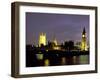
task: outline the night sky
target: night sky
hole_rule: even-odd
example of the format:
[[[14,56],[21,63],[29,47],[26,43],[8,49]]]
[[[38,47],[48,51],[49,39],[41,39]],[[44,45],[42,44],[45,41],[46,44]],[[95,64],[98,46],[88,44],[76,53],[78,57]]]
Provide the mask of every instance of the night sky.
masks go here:
[[[35,43],[36,46],[38,44],[39,34],[42,32],[46,33],[47,41],[49,40],[53,40],[55,38],[57,39],[58,43],[61,43],[65,41],[72,40],[75,42],[77,41],[81,41],[81,35],[84,27],[85,27],[87,35],[87,41],[89,41],[89,15],[79,15],[79,14],[77,15],[73,14],[75,15],[71,14],[61,14],[45,13],[33,13],[27,12],[26,15],[26,44],[31,44]]]

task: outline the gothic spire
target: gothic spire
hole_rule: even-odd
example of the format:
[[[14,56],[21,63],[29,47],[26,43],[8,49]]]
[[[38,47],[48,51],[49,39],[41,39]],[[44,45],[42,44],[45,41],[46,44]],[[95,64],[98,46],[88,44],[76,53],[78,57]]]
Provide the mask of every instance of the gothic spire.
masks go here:
[[[81,34],[85,34],[86,33],[85,28],[84,26],[83,33]]]

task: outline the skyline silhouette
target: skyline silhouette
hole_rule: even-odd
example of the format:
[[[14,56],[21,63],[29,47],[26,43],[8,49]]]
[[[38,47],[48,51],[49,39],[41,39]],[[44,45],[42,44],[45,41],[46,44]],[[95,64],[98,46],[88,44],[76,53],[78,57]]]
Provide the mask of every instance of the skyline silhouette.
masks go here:
[[[76,14],[78,15],[72,14],[60,14],[44,13],[33,13],[27,12],[26,15],[26,44],[31,44],[35,43],[36,45],[38,44],[39,34],[42,32],[46,33],[47,42],[48,41],[53,40],[53,38],[56,38],[58,42],[58,43],[62,43],[62,42],[70,40],[77,41],[81,41],[83,28],[85,27],[86,31],[87,41],[89,41],[89,15],[80,15]]]

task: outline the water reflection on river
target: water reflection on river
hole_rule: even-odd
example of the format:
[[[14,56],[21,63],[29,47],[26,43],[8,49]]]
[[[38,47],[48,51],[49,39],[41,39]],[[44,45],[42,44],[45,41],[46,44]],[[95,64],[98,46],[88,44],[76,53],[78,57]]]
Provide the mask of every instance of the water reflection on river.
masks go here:
[[[47,58],[43,57],[43,54],[40,54],[37,56],[38,60],[38,65],[36,66],[50,66],[63,65],[72,65],[85,64],[89,64],[89,55],[85,55],[75,56],[69,56],[55,57]],[[40,60],[39,58],[40,55]]]
[[[47,52],[42,53],[44,52],[39,53],[41,52],[27,52],[26,57],[26,67],[30,67],[45,66],[53,66],[68,65],[74,65],[85,64],[89,64],[89,52],[84,51],[86,52],[76,52],[76,54],[71,52],[65,52],[67,53],[62,52],[64,53],[60,53],[58,52],[60,51],[56,52],[54,50],[52,54],[49,50],[48,54]]]

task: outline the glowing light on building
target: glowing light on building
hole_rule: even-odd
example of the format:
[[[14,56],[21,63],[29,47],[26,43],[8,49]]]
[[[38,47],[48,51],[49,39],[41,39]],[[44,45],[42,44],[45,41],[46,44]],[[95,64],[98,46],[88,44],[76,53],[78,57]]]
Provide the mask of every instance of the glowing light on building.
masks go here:
[[[53,41],[54,44],[53,49],[56,50],[60,50],[60,46],[59,48],[58,43],[56,39],[56,37]]]
[[[53,40],[55,41],[53,41],[56,46],[58,45],[58,44],[56,39]]]
[[[55,50],[59,50],[62,49],[58,46],[54,46],[53,49]]]
[[[39,36],[39,47],[41,47],[41,45],[44,45],[45,47],[46,43],[46,34],[45,33],[41,33]]]
[[[85,35],[82,35],[82,37],[85,37]]]

